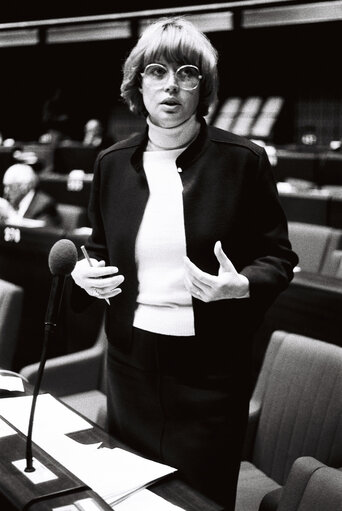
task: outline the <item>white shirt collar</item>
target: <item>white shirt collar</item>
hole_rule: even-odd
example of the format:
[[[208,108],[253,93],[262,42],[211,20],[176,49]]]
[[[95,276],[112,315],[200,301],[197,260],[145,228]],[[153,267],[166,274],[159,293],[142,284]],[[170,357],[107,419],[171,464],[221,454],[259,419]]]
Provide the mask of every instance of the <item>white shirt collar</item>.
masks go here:
[[[22,218],[25,214],[26,213],[33,198],[35,194],[35,190],[32,189],[27,193],[21,201],[18,208],[17,213],[18,216]]]

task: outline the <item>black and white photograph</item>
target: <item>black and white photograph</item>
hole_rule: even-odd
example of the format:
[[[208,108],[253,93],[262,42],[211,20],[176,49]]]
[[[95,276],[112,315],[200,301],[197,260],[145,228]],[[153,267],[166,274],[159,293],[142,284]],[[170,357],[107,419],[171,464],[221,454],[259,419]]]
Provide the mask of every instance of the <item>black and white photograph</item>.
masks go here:
[[[89,4],[5,3],[0,16],[0,511],[342,511],[342,85],[340,63],[342,24],[342,0],[239,0],[208,2],[193,0],[136,3],[131,1]]]

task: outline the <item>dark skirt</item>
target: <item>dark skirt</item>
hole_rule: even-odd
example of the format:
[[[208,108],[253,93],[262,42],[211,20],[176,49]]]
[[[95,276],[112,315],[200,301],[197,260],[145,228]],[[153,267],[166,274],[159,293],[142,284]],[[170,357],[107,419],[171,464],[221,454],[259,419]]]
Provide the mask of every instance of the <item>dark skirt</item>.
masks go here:
[[[145,456],[178,468],[178,475],[191,486],[223,506],[229,511],[233,511],[243,440],[248,418],[248,390],[244,389],[243,380],[230,374],[224,375],[207,374],[203,360],[199,361],[196,355],[196,337],[176,337],[156,334],[133,328],[133,337],[130,353],[124,353],[109,343],[107,363],[108,429],[110,433]]]

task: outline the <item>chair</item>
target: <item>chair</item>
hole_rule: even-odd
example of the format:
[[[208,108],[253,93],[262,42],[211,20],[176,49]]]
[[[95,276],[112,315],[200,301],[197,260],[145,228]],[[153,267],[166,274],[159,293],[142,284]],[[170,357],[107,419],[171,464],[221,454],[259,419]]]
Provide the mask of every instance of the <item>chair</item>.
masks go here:
[[[275,510],[291,468],[297,457],[311,456],[331,467],[342,467],[342,430],[341,425],[342,403],[342,348],[319,340],[282,331],[274,331],[271,337],[250,403],[250,414],[244,455],[240,470],[237,494],[236,511],[256,511]],[[264,506],[259,508],[261,501]]]
[[[51,393],[95,423],[104,428],[106,424],[105,366],[106,338],[103,321],[96,341],[92,347],[84,350],[46,360],[41,387],[44,391]],[[39,368],[39,363],[34,363],[26,366],[21,369],[20,374],[26,378],[34,386]]]
[[[340,153],[328,152],[321,156],[319,178],[318,185],[342,185],[342,156]]]
[[[266,99],[252,127],[250,135],[257,139],[270,139],[272,134],[273,128],[276,122],[283,107],[284,103],[284,98],[279,96],[271,96]]]
[[[306,180],[312,182],[316,182],[317,168],[319,161],[317,154],[313,152],[303,152],[279,149],[277,152],[277,166],[273,169],[277,181],[287,180],[285,178],[294,178]]]
[[[329,211],[331,198],[326,195],[308,192],[301,192],[298,191],[294,192],[279,192],[279,198],[285,213],[288,221],[300,222],[326,226],[329,225]]]
[[[223,103],[220,107],[218,112],[214,120],[213,125],[218,128],[229,130],[231,127],[239,111],[242,102],[241,98],[237,97],[228,97]]]
[[[70,204],[66,204],[58,203],[57,206],[57,210],[62,220],[62,229],[66,232],[70,232],[77,228],[87,226],[89,225],[86,209],[85,207]]]
[[[235,119],[233,124],[230,128],[231,131],[236,134],[248,137],[251,136],[251,129],[255,121],[257,115],[261,107],[262,103],[262,98],[257,96],[246,97]]]
[[[12,363],[17,343],[23,303],[23,289],[19,286],[7,281],[0,279],[0,367],[3,369],[12,369]]]
[[[277,511],[342,511],[342,474],[341,470],[331,468],[311,457],[303,457],[297,459],[294,463],[285,486],[283,492]]]
[[[296,222],[288,221],[289,236],[292,246],[299,258],[299,266],[302,271],[315,273],[319,273],[332,276],[336,274],[336,268],[339,262],[338,257],[337,250],[342,237],[342,231],[337,230],[327,226],[317,225],[300,222]]]

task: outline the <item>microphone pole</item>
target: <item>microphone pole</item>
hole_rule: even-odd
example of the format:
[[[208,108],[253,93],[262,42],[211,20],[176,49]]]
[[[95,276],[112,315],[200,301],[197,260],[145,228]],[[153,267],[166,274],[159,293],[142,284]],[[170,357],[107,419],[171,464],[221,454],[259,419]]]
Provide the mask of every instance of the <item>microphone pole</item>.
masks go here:
[[[32,452],[32,436],[35,410],[45,365],[48,345],[50,340],[54,337],[56,331],[57,321],[60,309],[66,276],[70,274],[74,268],[77,261],[77,250],[74,244],[71,240],[61,239],[54,244],[49,253],[49,264],[50,270],[53,276],[51,289],[45,318],[44,329],[44,337],[41,358],[36,381],[34,387],[28,428],[26,448],[26,465],[25,472],[34,472]]]

